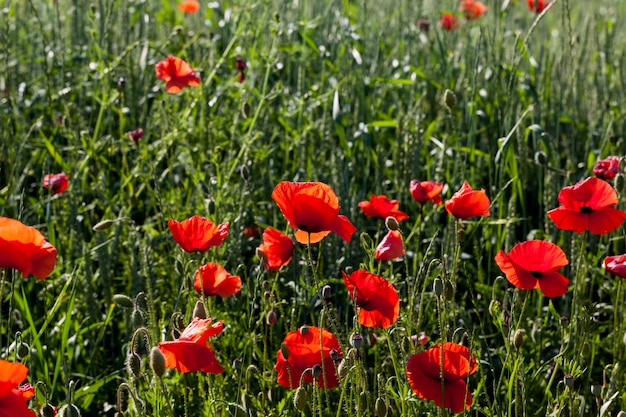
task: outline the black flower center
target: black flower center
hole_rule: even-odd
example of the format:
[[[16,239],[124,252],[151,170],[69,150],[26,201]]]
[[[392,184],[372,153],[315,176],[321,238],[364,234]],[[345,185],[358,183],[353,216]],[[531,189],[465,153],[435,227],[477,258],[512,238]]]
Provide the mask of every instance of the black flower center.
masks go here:
[[[530,274],[536,278],[541,278],[542,276],[542,272],[534,271],[529,271]]]
[[[582,213],[589,214],[593,212],[593,209],[591,207],[585,206],[581,206],[580,208],[580,212]]]

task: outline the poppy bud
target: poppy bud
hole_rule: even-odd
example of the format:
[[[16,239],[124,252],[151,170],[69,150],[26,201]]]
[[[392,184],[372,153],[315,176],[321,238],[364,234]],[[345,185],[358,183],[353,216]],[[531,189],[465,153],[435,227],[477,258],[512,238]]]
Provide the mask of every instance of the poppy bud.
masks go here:
[[[266,323],[267,325],[271,325],[275,324],[277,320],[277,316],[274,310],[273,309],[269,311],[266,316]]]
[[[298,387],[294,395],[294,406],[298,411],[302,412],[305,410],[306,406],[308,403],[308,395],[306,390],[304,386],[299,386],[301,387]]]
[[[283,356],[285,360],[287,360],[289,356],[290,353],[289,352],[288,346],[283,342],[281,345],[280,349]]]
[[[264,263],[267,263],[268,260],[267,257],[263,251],[258,247],[257,247],[255,251],[255,254],[258,259]]]
[[[241,359],[234,359],[232,363],[233,368],[238,371],[239,370],[241,369],[242,363]]]
[[[315,364],[312,368],[312,374],[314,379],[316,379],[320,376],[322,372],[322,368],[321,365],[317,364]]]
[[[135,353],[131,353],[127,356],[126,363],[127,371],[135,378],[139,378],[141,371],[141,358]]]
[[[562,316],[559,321],[561,328],[566,328],[568,325],[569,319],[566,317]]]
[[[601,384],[592,384],[590,389],[593,396],[594,395],[596,397],[601,397],[602,392],[602,388],[603,388]]]
[[[548,160],[547,155],[546,153],[542,151],[537,151],[534,156],[534,160],[537,165],[546,165]]]
[[[16,351],[18,358],[21,359],[25,358],[30,353],[30,349],[29,345],[23,342],[22,342],[18,344]]]
[[[376,400],[375,405],[375,412],[377,417],[386,417],[387,413],[387,407],[386,403],[384,399],[380,397],[379,396]]]
[[[514,334],[513,337],[513,344],[516,349],[520,348],[523,342],[525,331],[526,330],[521,329],[517,329]]]
[[[193,311],[193,317],[197,317],[201,319],[205,319],[207,318],[207,314],[205,306],[202,300],[198,300],[195,305]]]
[[[343,359],[338,366],[337,371],[339,378],[344,378],[347,376],[349,369],[350,365],[347,359]]]
[[[563,381],[564,383],[568,388],[572,388],[574,383],[574,379],[573,375],[569,374],[568,374],[564,376]]]
[[[620,410],[617,415],[616,417],[626,417],[626,412]]]
[[[448,301],[452,300],[454,297],[454,287],[452,283],[448,280],[447,280],[445,281],[444,282],[444,292],[443,294],[445,299]]]
[[[392,231],[399,230],[399,224],[397,220],[397,219],[392,216],[388,216],[385,220],[385,224],[388,230]]]
[[[321,296],[323,300],[328,301],[331,299],[331,289],[330,285],[324,285],[321,290]]]
[[[263,295],[266,300],[269,300],[271,297],[271,292],[269,291],[264,291],[264,294]]]
[[[125,308],[130,308],[134,307],[134,304],[131,298],[125,295],[121,294],[115,294],[112,298],[113,302],[118,305]]]
[[[247,182],[249,179],[250,175],[250,171],[247,165],[242,165],[240,168],[240,174],[242,179]]]
[[[131,321],[134,327],[138,328],[142,327],[144,323],[144,319],[142,314],[140,310],[136,309],[135,309],[131,315]]]
[[[341,356],[340,356],[338,351],[337,350],[333,348],[332,350],[331,348],[330,355],[331,359],[335,362],[338,362],[340,359],[341,361]]]
[[[501,312],[501,305],[499,301],[492,299],[490,302],[489,306],[489,310],[490,314],[494,317],[499,317]]]
[[[102,231],[110,228],[112,225],[116,223],[116,220],[107,219],[99,222],[95,225],[93,226],[92,230],[95,231]]]
[[[73,404],[66,404],[59,409],[58,414],[59,417],[80,417],[80,410]]]
[[[358,349],[363,346],[363,338],[361,335],[357,333],[353,333],[351,336],[350,341],[350,345],[355,348]]]
[[[57,413],[55,409],[51,404],[47,403],[41,407],[39,415],[40,414],[41,417],[55,417]]]
[[[262,287],[264,291],[268,291],[272,288],[271,287],[270,283],[266,280],[265,279],[262,283]]]
[[[309,333],[309,329],[307,325],[302,325],[299,330],[301,335],[304,336]]]
[[[426,19],[420,19],[417,21],[417,25],[420,31],[424,32],[428,32],[430,28],[430,22]]]
[[[620,192],[624,190],[625,181],[624,174],[623,174],[620,173],[615,176],[614,185],[615,189]]]
[[[440,296],[443,294],[444,290],[444,285],[442,280],[439,276],[435,278],[433,285],[433,292],[436,294],[434,295]]]
[[[357,405],[358,412],[362,415],[366,413],[368,401],[367,400],[367,396],[368,398],[367,392],[364,391],[360,393],[359,398]]]
[[[156,345],[151,349],[150,356],[150,366],[155,376],[160,377],[164,374],[165,370],[165,358],[163,354],[160,349]]]
[[[444,93],[444,102],[446,106],[449,110],[451,110],[455,107],[457,103],[457,99],[455,93],[448,89],[446,89]]]
[[[119,91],[123,90],[126,84],[126,79],[123,77],[119,77],[118,81],[117,82],[117,87]]]

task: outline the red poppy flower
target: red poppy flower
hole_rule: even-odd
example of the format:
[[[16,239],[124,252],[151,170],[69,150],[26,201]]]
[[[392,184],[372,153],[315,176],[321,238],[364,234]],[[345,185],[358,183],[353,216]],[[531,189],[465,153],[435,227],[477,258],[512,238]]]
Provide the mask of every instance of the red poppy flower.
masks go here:
[[[385,236],[378,245],[376,249],[375,256],[378,260],[386,261],[398,258],[404,255],[404,246],[401,234],[398,230],[390,230]]]
[[[620,162],[620,158],[616,156],[610,156],[603,160],[599,160],[593,170],[593,172],[596,177],[606,181],[611,180],[620,172],[619,168]]]
[[[240,291],[242,284],[240,277],[232,275],[226,271],[226,269],[220,265],[215,263],[207,262],[196,271],[194,279],[194,287],[199,294],[207,296],[219,296],[225,298],[233,295]]]
[[[294,248],[294,243],[289,237],[275,229],[268,226],[263,233],[263,243],[258,248],[262,251],[265,256],[264,266],[267,270],[274,271],[279,270],[284,265],[288,264],[291,260]]]
[[[397,200],[391,200],[387,197],[383,195],[377,196],[372,194],[369,201],[362,201],[358,203],[358,205],[366,216],[371,217],[378,217],[384,219],[390,216],[395,218],[398,222],[410,218],[406,213],[399,211],[399,204]]]
[[[34,275],[41,280],[47,278],[54,269],[57,257],[57,251],[55,247],[45,240],[43,235],[33,227],[27,226],[16,220],[4,217],[0,217],[0,268],[12,268],[16,269],[22,273],[23,278],[27,278],[30,274]]]
[[[301,378],[306,383],[313,383],[314,378],[312,372],[308,372],[302,377],[306,370],[318,365],[322,367],[322,374],[317,377],[316,382],[320,388],[332,388],[338,385],[339,381],[336,372],[335,365],[331,356],[331,351],[334,350],[341,356],[340,344],[334,334],[324,329],[313,326],[304,326],[297,331],[289,332],[282,343],[285,347],[278,350],[276,363],[274,368],[278,373],[278,382],[281,386],[292,389],[299,387]],[[287,358],[284,357],[287,352]]]
[[[43,187],[50,190],[54,194],[61,194],[68,188],[69,182],[68,176],[63,172],[56,174],[48,174],[44,176],[43,181]]]
[[[566,294],[569,280],[557,271],[569,263],[564,252],[556,245],[547,241],[533,240],[516,244],[507,256],[504,251],[500,250],[495,257],[496,262],[510,283],[521,289],[528,290],[540,288],[544,295],[551,298]]]
[[[442,200],[440,194],[443,189],[444,184],[431,181],[424,181],[412,180],[410,184],[410,191],[413,198],[416,201],[423,204],[432,199],[433,204],[442,204]]]
[[[193,13],[197,12],[200,8],[200,3],[196,0],[183,0],[182,2],[177,5],[179,6],[177,6],[179,10],[185,13]]]
[[[477,19],[481,15],[487,11],[487,6],[480,1],[470,0],[462,0],[460,7],[460,10],[464,13],[467,20],[472,20]]]
[[[161,61],[155,65],[156,78],[166,81],[166,92],[172,94],[176,94],[184,88],[190,85],[193,86],[200,86],[200,79],[190,65],[182,59],[172,56],[168,56],[166,60]]]
[[[545,0],[527,0],[527,3],[530,10],[536,12],[536,13],[540,13],[549,5],[549,1]]]
[[[399,313],[399,297],[395,289],[391,283],[384,278],[364,270],[358,270],[349,275],[342,271],[345,285],[352,300],[356,297],[358,320],[361,325],[368,327],[384,328],[388,327],[397,321]]]
[[[174,368],[183,373],[188,372],[202,371],[206,373],[220,374],[224,371],[223,367],[218,363],[211,346],[207,339],[222,332],[223,328],[223,320],[210,325],[212,318],[202,319],[195,317],[191,323],[186,327],[178,339],[171,341],[164,341],[159,343],[158,346],[165,358],[165,366],[168,368]]]
[[[187,252],[205,252],[211,247],[220,246],[228,235],[229,226],[228,222],[218,225],[206,218],[196,215],[181,222],[171,219],[168,223],[169,228],[175,240],[181,248]]]
[[[622,254],[624,255],[608,256],[604,259],[604,268],[610,273],[618,276],[622,278],[626,278],[626,254]]]
[[[422,399],[435,401],[437,406],[450,409],[454,413],[458,413],[470,408],[472,401],[472,395],[467,389],[466,378],[477,370],[477,366],[474,356],[470,352],[468,348],[451,342],[444,342],[443,347],[443,368],[442,366],[441,343],[433,347],[409,357],[406,369],[408,381],[412,389],[418,397]],[[441,374],[443,369],[443,377]]]
[[[457,16],[453,15],[455,14],[446,13],[441,16],[441,17],[439,21],[439,26],[443,29],[447,31],[451,31],[459,28],[460,27]]]
[[[458,191],[447,201],[445,203],[446,210],[455,217],[461,219],[465,219],[477,216],[490,216],[489,208],[490,204],[489,198],[487,197],[484,189],[480,190],[475,190],[465,181],[462,188]]]
[[[571,186],[565,187],[559,192],[558,201],[563,205],[546,213],[559,229],[573,231],[578,233],[588,230],[595,234],[606,234],[618,228],[623,222],[626,217],[626,213],[613,207],[618,203],[617,195],[614,189],[605,181],[592,177],[590,177]]]
[[[349,242],[356,229],[347,217],[339,214],[338,198],[332,189],[326,184],[319,182],[290,182],[282,181],[273,190],[272,197],[291,227],[298,229],[295,234],[296,241],[303,244],[318,242],[332,231],[338,234],[344,241]]]
[[[28,371],[27,367],[20,363],[11,362],[4,360],[0,360],[0,416],[15,417],[35,417],[35,413],[28,409],[26,403],[34,394],[34,388],[29,384],[17,386],[26,379]]]

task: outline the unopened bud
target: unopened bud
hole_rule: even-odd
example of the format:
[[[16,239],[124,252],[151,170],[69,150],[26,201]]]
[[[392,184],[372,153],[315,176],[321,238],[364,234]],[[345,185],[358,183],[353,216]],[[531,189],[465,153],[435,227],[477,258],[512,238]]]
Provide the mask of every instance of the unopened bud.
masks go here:
[[[140,310],[136,309],[132,312],[131,317],[131,321],[134,327],[135,328],[139,328],[143,326],[144,322],[144,320],[143,315]]]
[[[539,151],[535,153],[534,158],[534,162],[538,165],[546,165],[548,161],[547,155],[546,153],[542,151]]]
[[[340,378],[344,378],[347,376],[350,366],[350,364],[348,360],[344,358],[340,363],[337,368],[337,372]]]
[[[455,93],[448,89],[446,89],[444,93],[444,102],[447,108],[451,110],[455,107],[457,103],[457,99]]]
[[[625,180],[624,175],[625,174],[619,173],[615,176],[614,184],[614,188],[618,191],[620,192],[624,191]]]
[[[322,369],[321,365],[317,364],[312,367],[312,374],[314,379],[317,379],[322,373]]]
[[[626,412],[620,410],[617,415],[616,417],[626,417]]]
[[[592,384],[590,388],[592,395],[594,395],[596,397],[601,397],[602,392],[602,388],[603,388],[601,384]]]
[[[306,390],[305,387],[301,386],[299,387],[298,387],[294,395],[294,406],[298,411],[302,412],[305,410],[306,406],[308,403],[308,395]]]
[[[241,369],[242,363],[241,359],[234,359],[232,363],[233,368],[237,371]]]
[[[41,407],[39,415],[40,414],[41,417],[55,417],[57,413],[55,409],[51,404],[47,403]]]
[[[100,222],[93,226],[92,230],[95,231],[102,231],[108,229],[114,224],[116,223],[116,220],[111,220],[110,219],[101,221]]]
[[[256,257],[261,261],[266,264],[268,260],[266,255],[258,246],[255,251]]]
[[[567,317],[563,316],[561,317],[560,317],[559,321],[561,328],[566,328],[568,326],[569,320]]]
[[[376,399],[375,406],[375,412],[377,417],[386,417],[387,413],[387,405],[384,399],[380,397]]]
[[[563,381],[564,383],[568,388],[572,388],[574,383],[574,379],[573,375],[569,374],[568,374],[564,376]]]
[[[526,330],[521,329],[517,329],[513,335],[513,344],[516,349],[520,348],[523,342],[525,331]]]
[[[128,371],[134,378],[138,378],[140,376],[141,370],[141,359],[138,355],[133,352],[128,355],[126,361],[126,366]]]
[[[304,325],[299,328],[300,335],[305,336],[309,331],[309,327],[306,325]]]
[[[23,342],[22,342],[18,344],[16,351],[18,358],[21,359],[25,358],[30,353],[30,349],[29,345]]]
[[[444,290],[444,284],[441,278],[440,277],[436,277],[433,283],[433,292],[434,292],[436,296],[440,296],[443,294]]]
[[[333,348],[332,350],[331,348],[330,355],[331,359],[335,362],[338,362],[340,359],[341,361],[341,356],[340,356],[338,351],[337,350]]]
[[[357,405],[358,412],[362,415],[364,415],[365,414],[367,410],[368,398],[367,392],[363,391],[362,391],[359,396],[358,402]]]
[[[160,349],[156,345],[151,349],[150,356],[150,366],[155,376],[160,377],[165,373],[165,358],[163,354]]]
[[[385,220],[385,224],[388,230],[393,231],[398,230],[399,228],[399,224],[397,220],[397,219],[392,216],[388,216]]]
[[[274,310],[271,310],[267,313],[266,318],[266,323],[267,325],[271,325],[275,324],[277,320],[277,316]]]
[[[125,295],[121,294],[114,294],[112,298],[113,302],[121,307],[128,308],[133,308],[134,306],[133,300],[129,297]]]
[[[81,416],[80,411],[74,404],[66,404],[59,409],[58,414],[59,417],[79,417]]]
[[[240,174],[242,179],[247,182],[249,180],[250,174],[249,167],[248,169],[247,165],[242,165],[240,169]]]
[[[321,296],[323,300],[328,301],[330,300],[332,295],[331,293],[331,289],[330,285],[324,285],[321,290]]]
[[[195,305],[193,311],[193,317],[196,317],[201,319],[205,319],[207,318],[207,314],[205,306],[202,300],[198,300]]]
[[[454,293],[455,293],[453,284],[449,280],[445,280],[444,283],[444,292],[443,294],[445,299],[448,301],[452,300],[454,297]]]
[[[350,345],[355,348],[358,349],[361,347],[362,347],[364,341],[362,336],[361,335],[357,333],[353,333],[350,338]]]
[[[287,360],[290,354],[288,346],[283,342],[281,345],[280,349],[283,356],[285,360]]]

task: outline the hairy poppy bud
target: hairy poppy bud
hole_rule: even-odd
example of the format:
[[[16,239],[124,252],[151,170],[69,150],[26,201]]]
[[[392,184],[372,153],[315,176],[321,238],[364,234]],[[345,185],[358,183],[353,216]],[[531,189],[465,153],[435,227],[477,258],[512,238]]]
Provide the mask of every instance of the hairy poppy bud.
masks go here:
[[[74,404],[66,404],[59,409],[58,414],[59,417],[79,417],[81,416],[80,411]]]
[[[386,417],[387,413],[387,406],[385,400],[380,397],[376,399],[375,406],[375,412],[377,417]]]
[[[289,356],[290,353],[287,344],[283,343],[282,342],[281,345],[280,349],[283,356],[285,360],[287,360]]]
[[[385,224],[388,230],[392,231],[399,230],[399,224],[397,220],[397,219],[392,216],[388,216],[385,220]]]
[[[313,378],[316,379],[320,376],[322,372],[322,368],[321,365],[317,364],[315,364],[312,368],[312,370]]]
[[[625,174],[619,173],[615,176],[614,185],[615,189],[620,192],[624,191],[625,180],[624,175]]]
[[[294,395],[294,406],[298,411],[302,412],[305,410],[306,406],[308,403],[308,394],[304,386],[299,386],[301,387],[298,387]]]
[[[273,309],[269,311],[266,316],[266,323],[267,325],[271,325],[275,324],[277,320],[277,316],[274,310]]]
[[[330,300],[332,295],[331,293],[331,289],[330,285],[324,285],[321,290],[321,296],[323,300],[328,301]]]
[[[23,342],[22,342],[20,343],[19,343],[16,349],[16,352],[19,359],[22,359],[26,357],[30,353],[30,349],[29,345]]]
[[[602,392],[602,388],[603,388],[601,384],[592,384],[590,389],[593,396],[594,395],[596,397],[601,397]]]
[[[566,328],[568,325],[569,319],[567,317],[563,316],[561,317],[560,317],[559,321],[561,328]]]
[[[299,330],[301,335],[304,336],[309,333],[309,327],[306,325],[302,325]]]
[[[546,153],[542,151],[539,151],[535,153],[534,158],[534,162],[538,165],[546,165],[548,160],[547,155]]]
[[[358,402],[357,405],[358,412],[362,415],[366,414],[368,401],[368,396],[367,392],[363,391],[362,391],[359,396]]]
[[[440,296],[443,294],[444,290],[444,284],[441,278],[440,277],[436,277],[433,283],[433,291],[435,295]]]
[[[333,348],[332,350],[331,348],[330,355],[331,359],[335,362],[338,362],[340,359],[341,361],[341,356],[340,356],[338,351],[337,350]]]
[[[448,89],[446,89],[444,93],[444,102],[447,108],[451,110],[455,107],[457,103],[457,99],[455,93]]]
[[[131,298],[125,295],[121,294],[114,294],[112,298],[113,302],[118,305],[125,308],[133,308],[134,304]]]
[[[626,417],[626,412],[620,410],[617,415],[616,417]]]
[[[57,413],[55,409],[51,404],[47,403],[41,407],[39,415],[40,414],[41,417],[55,417]]]
[[[205,319],[207,318],[207,314],[205,306],[202,300],[198,300],[195,305],[193,311],[193,317],[196,317],[201,319]]]
[[[132,312],[131,317],[131,321],[133,325],[135,328],[139,328],[143,326],[144,322],[144,320],[143,315],[140,310],[136,309]]]
[[[107,219],[99,222],[95,225],[92,228],[93,231],[102,231],[108,229],[114,224],[116,223],[116,220]]]
[[[513,344],[516,349],[520,348],[523,342],[525,331],[526,330],[521,329],[517,329],[513,335]]]
[[[445,280],[444,283],[444,290],[443,294],[445,299],[448,301],[452,300],[454,297],[454,287],[450,280]]]
[[[568,374],[564,376],[563,381],[564,383],[568,388],[572,388],[574,383],[574,379],[573,375],[569,374]]]
[[[355,348],[358,349],[361,347],[362,347],[364,341],[362,336],[361,335],[357,333],[353,333],[350,338],[350,345]]]
[[[160,349],[156,345],[151,349],[150,356],[150,365],[153,372],[157,377],[161,377],[165,372],[165,358],[163,354]]]
[[[337,371],[338,374],[340,378],[343,378],[347,376],[350,367],[350,363],[347,359],[343,359],[338,366]]]
[[[126,362],[126,366],[128,371],[134,378],[138,378],[141,372],[141,359],[138,355],[134,353],[130,353],[127,357]]]

